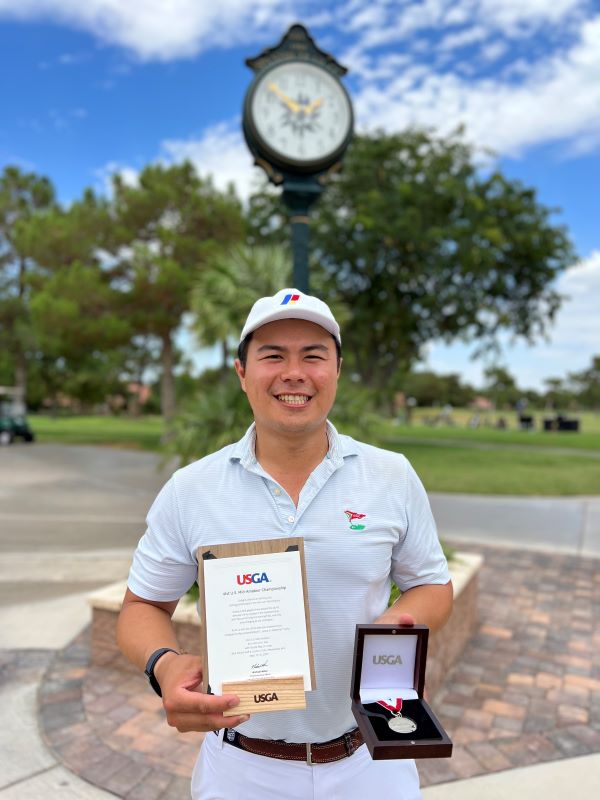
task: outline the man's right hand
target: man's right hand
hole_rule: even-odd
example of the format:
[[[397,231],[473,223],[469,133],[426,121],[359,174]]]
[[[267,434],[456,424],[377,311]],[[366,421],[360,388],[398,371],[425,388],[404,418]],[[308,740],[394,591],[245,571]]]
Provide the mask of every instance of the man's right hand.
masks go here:
[[[198,688],[202,679],[202,661],[198,656],[168,652],[160,658],[155,667],[155,674],[162,691],[163,703],[166,713],[168,724],[181,732],[217,730],[224,727],[234,727],[248,720],[248,715],[223,717],[223,712],[239,704],[239,698],[234,694],[220,695],[211,695],[200,692]]]

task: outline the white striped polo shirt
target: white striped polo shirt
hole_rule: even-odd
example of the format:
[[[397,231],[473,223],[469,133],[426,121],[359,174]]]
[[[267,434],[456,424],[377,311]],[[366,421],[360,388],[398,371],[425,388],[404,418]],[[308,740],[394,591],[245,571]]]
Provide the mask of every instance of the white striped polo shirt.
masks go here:
[[[128,583],[132,592],[148,600],[167,601],[181,597],[197,578],[196,548],[215,544],[296,536],[304,537],[310,611],[317,689],[307,694],[307,710],[260,713],[238,728],[247,736],[298,742],[324,742],[339,736],[357,725],[350,710],[350,684],[356,623],[372,623],[387,607],[391,578],[403,591],[422,584],[446,584],[449,580],[448,567],[440,545],[426,492],[406,457],[339,435],[331,423],[327,423],[329,451],[302,488],[297,508],[283,488],[262,469],[255,456],[255,429],[252,425],[242,440],[177,471],[162,489],[149,512],[146,532],[136,549]]]

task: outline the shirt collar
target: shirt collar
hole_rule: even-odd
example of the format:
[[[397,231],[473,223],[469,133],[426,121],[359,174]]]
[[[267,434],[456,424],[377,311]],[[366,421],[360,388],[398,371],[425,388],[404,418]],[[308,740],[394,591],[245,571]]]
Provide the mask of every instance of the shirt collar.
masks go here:
[[[333,424],[328,419],[326,430],[329,446],[326,458],[330,460],[335,468],[341,467],[346,457],[359,454],[356,443],[352,438],[340,435]],[[242,438],[233,447],[229,460],[238,460],[246,470],[257,463],[255,454],[256,432],[255,423],[252,423]]]

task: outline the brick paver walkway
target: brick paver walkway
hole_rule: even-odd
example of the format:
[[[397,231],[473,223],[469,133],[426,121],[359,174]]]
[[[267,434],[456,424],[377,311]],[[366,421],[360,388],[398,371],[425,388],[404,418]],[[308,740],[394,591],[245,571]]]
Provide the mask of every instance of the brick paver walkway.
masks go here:
[[[479,603],[479,627],[433,704],[455,744],[453,758],[423,761],[419,765],[423,786],[495,771],[600,751],[600,560],[492,548],[472,547],[484,555],[485,561],[480,580]]]
[[[473,546],[469,549],[484,553],[485,563],[480,579],[479,628],[432,704],[455,743],[453,758],[419,761],[423,786],[551,760],[600,751],[600,560]],[[46,741],[68,768],[84,778],[128,800],[172,800],[189,796],[189,778],[202,734],[179,734],[167,726],[159,699],[151,693],[143,676],[89,666],[89,637],[87,631],[57,656],[47,672],[40,691],[40,718]]]

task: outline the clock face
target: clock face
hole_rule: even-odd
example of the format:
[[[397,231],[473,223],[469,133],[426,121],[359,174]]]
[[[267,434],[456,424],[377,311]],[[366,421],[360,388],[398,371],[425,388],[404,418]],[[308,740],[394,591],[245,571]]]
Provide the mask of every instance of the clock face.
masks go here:
[[[352,110],[348,96],[343,86],[326,70],[308,62],[291,61],[276,65],[260,76],[249,96],[247,110],[248,118],[258,141],[280,161],[301,167],[314,166],[333,160],[346,145],[352,126]]]

